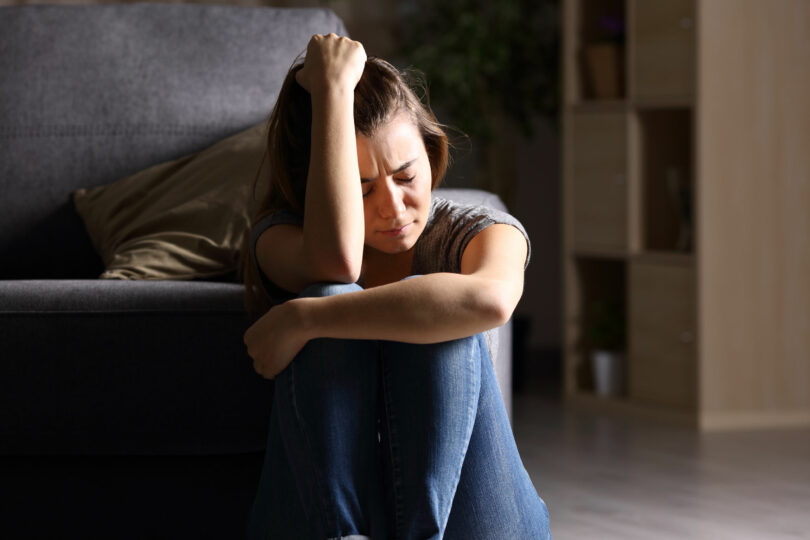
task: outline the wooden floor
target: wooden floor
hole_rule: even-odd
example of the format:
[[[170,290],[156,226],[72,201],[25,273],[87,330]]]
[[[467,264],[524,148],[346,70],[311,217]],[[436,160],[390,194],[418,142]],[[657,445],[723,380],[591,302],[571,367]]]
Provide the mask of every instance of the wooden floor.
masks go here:
[[[517,394],[514,399],[514,431],[522,459],[538,491],[549,509],[554,540],[581,539],[617,540],[684,539],[810,539],[810,429],[700,434],[683,427],[664,425],[645,420],[621,418],[563,407],[558,399],[540,397],[536,394]]]

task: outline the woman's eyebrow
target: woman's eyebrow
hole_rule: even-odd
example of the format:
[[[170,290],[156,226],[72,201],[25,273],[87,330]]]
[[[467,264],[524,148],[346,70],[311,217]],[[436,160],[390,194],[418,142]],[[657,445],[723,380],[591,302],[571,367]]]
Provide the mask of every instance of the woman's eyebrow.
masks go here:
[[[416,160],[417,159],[411,159],[411,160],[405,163],[399,167],[391,173],[392,175],[401,172],[411,166]]]
[[[389,174],[393,175],[399,173],[403,171],[409,167],[418,160],[415,158],[408,161],[400,166]],[[361,183],[365,183],[372,182],[374,179],[365,178],[361,178]]]

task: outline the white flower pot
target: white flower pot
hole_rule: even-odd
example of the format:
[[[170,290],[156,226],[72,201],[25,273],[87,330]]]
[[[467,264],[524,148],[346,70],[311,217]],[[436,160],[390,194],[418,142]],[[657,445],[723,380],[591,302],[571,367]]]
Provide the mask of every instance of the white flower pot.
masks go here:
[[[592,352],[592,365],[594,377],[595,391],[598,396],[621,396],[624,390],[625,370],[625,355],[619,352],[598,350]]]

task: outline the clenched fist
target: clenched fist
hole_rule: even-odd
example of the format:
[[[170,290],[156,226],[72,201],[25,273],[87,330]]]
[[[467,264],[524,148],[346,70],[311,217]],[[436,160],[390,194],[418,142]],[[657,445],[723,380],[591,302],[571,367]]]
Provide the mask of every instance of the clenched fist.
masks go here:
[[[329,89],[337,89],[353,91],[362,75],[367,57],[362,44],[356,41],[330,33],[326,35],[315,34],[310,40],[303,68],[296,73],[296,81],[311,94],[323,92]]]
[[[265,378],[272,379],[288,365],[309,340],[306,323],[301,308],[307,299],[297,299],[273,307],[246,331],[243,339],[249,354],[253,359],[254,370]]]

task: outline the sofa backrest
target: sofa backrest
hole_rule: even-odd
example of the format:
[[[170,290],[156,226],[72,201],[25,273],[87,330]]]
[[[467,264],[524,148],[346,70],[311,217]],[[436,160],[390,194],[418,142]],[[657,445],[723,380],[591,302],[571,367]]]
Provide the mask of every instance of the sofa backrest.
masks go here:
[[[103,270],[70,200],[74,189],[109,183],[149,166],[193,152],[268,117],[284,75],[313,33],[347,33],[341,20],[329,10],[266,8],[182,4],[134,4],[130,5],[32,6],[0,7],[0,279],[43,278],[94,278]]]

